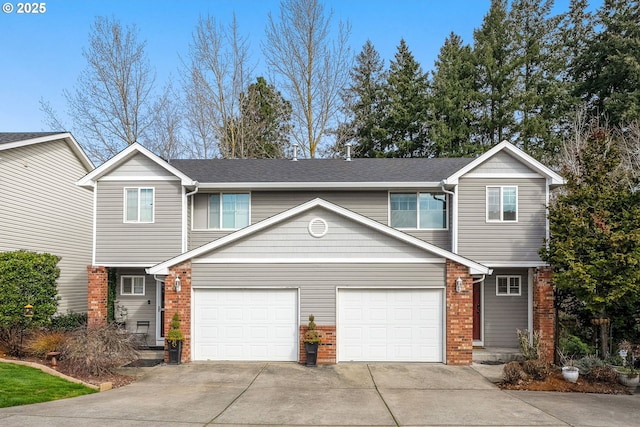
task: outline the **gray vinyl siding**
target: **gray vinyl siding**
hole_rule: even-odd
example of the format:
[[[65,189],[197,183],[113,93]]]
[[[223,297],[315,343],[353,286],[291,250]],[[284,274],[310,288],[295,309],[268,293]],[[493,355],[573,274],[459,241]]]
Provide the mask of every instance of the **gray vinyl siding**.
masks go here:
[[[388,225],[388,191],[382,191],[275,191],[252,191],[251,196],[251,224],[256,223],[316,198],[320,198],[345,208],[386,225]],[[206,203],[195,200],[196,209],[190,217],[193,221],[193,227],[190,227],[189,250],[198,247],[231,233],[231,230],[203,230],[202,228],[206,222]],[[450,237],[449,230],[402,230],[408,234],[448,250],[450,249]],[[206,198],[208,194],[204,192],[196,195],[196,198]],[[190,212],[194,204],[189,202]]]
[[[543,245],[546,227],[546,183],[545,179],[523,178],[508,179],[476,178],[462,178],[459,183],[458,195],[459,241],[459,254],[481,262],[541,262],[538,253],[539,248]],[[518,220],[514,222],[486,222],[486,186],[517,186],[518,202]]]
[[[316,208],[253,235],[248,239],[244,239],[216,250],[211,256],[218,262],[226,260],[250,260],[259,262],[265,259],[288,260],[296,259],[301,260],[320,261],[324,259],[336,260],[355,259],[381,259],[399,262],[409,259],[422,261],[443,262],[441,258],[435,257],[421,249],[379,232],[322,208]],[[326,236],[318,237],[312,236],[308,229],[311,221],[318,218],[324,220],[327,226]],[[208,259],[207,254],[197,260]]]
[[[152,275],[146,275],[143,269],[117,268],[117,275],[116,298],[113,307],[122,306],[127,308],[126,329],[130,332],[135,333],[136,329],[137,321],[150,321],[149,333],[147,342],[151,346],[155,346],[156,334],[157,286],[156,281]],[[145,295],[121,295],[121,276],[145,276]]]
[[[307,324],[309,315],[314,314],[317,325],[336,325],[336,301],[337,287],[394,288],[432,287],[443,288],[445,281],[445,268],[443,264],[389,264],[309,263],[289,264],[285,263],[237,264],[201,264],[193,263],[192,268],[192,287],[263,288],[298,288],[300,301],[300,324]]]
[[[58,267],[61,271],[57,284],[58,294],[61,298],[58,305],[58,312],[63,314],[70,310],[78,312],[87,312],[87,276],[86,267],[91,264],[92,232],[92,191],[75,186],[76,181],[89,173],[64,141],[60,140],[0,151],[0,251],[25,250],[50,253],[61,257]]]
[[[135,263],[143,263],[151,266],[181,253],[182,243],[182,210],[181,206],[182,198],[182,188],[179,181],[99,181],[97,187],[96,238],[96,265],[105,265]],[[124,223],[123,217],[124,201],[124,191],[125,187],[149,187],[154,188],[154,223]]]
[[[494,275],[486,277],[483,289],[484,295],[484,347],[496,347],[515,348],[519,346],[516,333],[517,329],[524,330],[528,328],[528,269],[494,269]],[[520,276],[521,286],[521,296],[496,296],[496,277],[501,275]]]
[[[164,168],[144,155],[140,154],[136,154],[121,165],[109,172],[109,177],[126,178],[135,177],[143,179],[153,176],[154,177],[173,177],[173,175]]]
[[[472,173],[511,174],[529,174],[536,173],[519,160],[516,159],[506,152],[501,151],[485,161],[480,165],[473,169]]]

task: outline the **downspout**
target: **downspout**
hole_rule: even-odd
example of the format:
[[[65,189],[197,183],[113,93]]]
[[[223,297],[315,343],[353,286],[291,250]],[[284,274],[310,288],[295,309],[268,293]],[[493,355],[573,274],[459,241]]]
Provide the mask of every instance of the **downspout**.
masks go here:
[[[457,219],[457,193],[454,191],[450,191],[445,188],[446,180],[442,180],[440,184],[441,184],[441,188],[444,193],[450,195],[451,203],[451,222],[450,226],[451,230],[451,252],[458,253],[458,240],[457,236],[458,232]]]
[[[195,195],[199,190],[199,181],[193,181],[193,185],[195,185],[195,189],[191,192],[184,194],[183,213],[184,223],[183,232],[183,236],[182,253],[186,252],[188,249],[188,232],[189,234],[187,216],[188,210],[187,205],[189,196]]]

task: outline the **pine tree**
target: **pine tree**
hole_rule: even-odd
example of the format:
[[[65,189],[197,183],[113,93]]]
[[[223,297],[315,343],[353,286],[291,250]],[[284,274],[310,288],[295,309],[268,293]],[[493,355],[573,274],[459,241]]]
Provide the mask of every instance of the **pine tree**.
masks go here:
[[[576,94],[586,101],[593,114],[604,114],[612,126],[625,125],[640,118],[640,2],[636,0],[606,0],[597,13],[597,28],[601,29],[579,58],[575,68],[577,84]]]
[[[515,84],[514,74],[516,66],[513,57],[509,35],[512,30],[507,19],[507,0],[492,0],[490,10],[484,18],[481,28],[474,31],[474,48],[473,52],[476,69],[476,83],[475,94],[477,106],[475,111],[477,131],[476,139],[483,149],[487,149],[503,140],[508,140],[513,137],[515,121],[515,108],[513,102],[513,96]]]
[[[384,99],[384,64],[371,41],[367,40],[362,49],[355,59],[356,64],[350,73],[351,84],[341,93],[345,113],[348,118],[347,122],[341,125],[340,131],[344,141],[354,143],[354,157],[376,157],[382,154],[382,143],[385,131],[380,127],[382,119],[382,103]]]
[[[513,97],[516,114],[516,123],[513,129],[518,144],[526,152],[540,159],[544,157],[546,152],[554,152],[558,141],[555,133],[559,107],[563,104],[558,102],[563,92],[558,76],[562,69],[563,64],[559,56],[558,31],[559,17],[550,17],[553,0],[540,1],[534,0],[513,0],[508,16],[511,29],[510,38],[515,84]]]
[[[402,39],[395,55],[395,59],[391,61],[385,89],[385,104],[383,126],[387,133],[384,148],[385,155],[392,157],[427,157],[432,155],[433,151],[428,138],[428,115],[427,100],[428,78],[410,51],[404,39]]]
[[[461,37],[452,32],[445,41],[441,49],[432,74],[429,95],[431,114],[431,122],[430,137],[433,142],[433,156],[438,157],[451,157],[468,156],[474,154],[476,147],[471,141],[473,115],[472,106],[472,96],[474,81],[474,71],[470,45],[463,45]]]

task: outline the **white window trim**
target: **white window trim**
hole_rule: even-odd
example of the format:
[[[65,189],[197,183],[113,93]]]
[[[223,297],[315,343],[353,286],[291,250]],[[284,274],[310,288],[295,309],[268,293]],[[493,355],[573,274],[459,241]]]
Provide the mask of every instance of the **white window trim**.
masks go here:
[[[137,275],[122,275],[120,282],[120,296],[144,296],[146,293],[146,283],[145,276]],[[135,293],[134,279],[139,279],[140,277],[142,280],[142,293]],[[125,279],[131,279],[131,292],[127,293],[124,292],[124,283]]]
[[[246,227],[236,228],[224,228],[222,225],[222,200],[224,194],[232,194],[234,195],[245,194],[249,196],[249,205],[248,210],[249,215],[247,227],[252,224],[251,220],[252,204],[252,196],[251,192],[243,192],[223,191],[220,192],[208,193],[207,200],[207,226],[206,230],[209,231],[213,230],[216,231],[228,231],[239,230]],[[212,228],[210,222],[210,197],[213,195],[220,195],[220,210],[219,227],[215,228]]]
[[[448,194],[441,191],[428,191],[393,191],[388,192],[388,225],[398,230],[412,230],[427,231],[431,230],[438,231],[445,231],[449,229],[450,215],[450,199]],[[446,211],[445,220],[445,227],[441,228],[420,228],[420,216],[419,195],[421,194],[441,194],[445,196]],[[416,221],[417,227],[394,227],[391,223],[391,194],[415,194],[417,206],[416,212],[417,216]]]
[[[519,195],[518,186],[512,185],[488,185],[485,189],[485,205],[486,217],[485,215],[486,222],[493,223],[517,223],[519,220]],[[504,188],[515,188],[516,205],[515,214],[515,220],[504,220]],[[489,219],[489,195],[488,190],[491,188],[500,188],[500,219]]]
[[[123,223],[147,224],[155,223],[155,187],[124,187],[123,192]],[[151,221],[140,221],[140,209],[141,211],[140,194],[141,190],[152,190],[152,202]],[[131,190],[133,189],[138,190],[138,205],[137,220],[127,220],[127,190]]]
[[[501,297],[518,296],[522,296],[522,277],[519,275],[497,275],[495,283],[496,291],[496,296]],[[505,278],[507,282],[507,293],[499,293],[499,279]],[[517,277],[518,281],[518,293],[511,293],[510,280]]]

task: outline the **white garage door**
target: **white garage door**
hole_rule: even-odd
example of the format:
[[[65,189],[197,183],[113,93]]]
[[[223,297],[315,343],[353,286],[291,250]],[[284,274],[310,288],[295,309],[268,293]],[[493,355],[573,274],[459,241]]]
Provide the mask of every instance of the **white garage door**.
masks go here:
[[[442,330],[442,290],[438,289],[339,289],[338,294],[338,361],[402,361],[441,362],[443,347]]]
[[[293,289],[194,289],[194,319],[193,360],[283,361],[298,361],[297,291]]]

